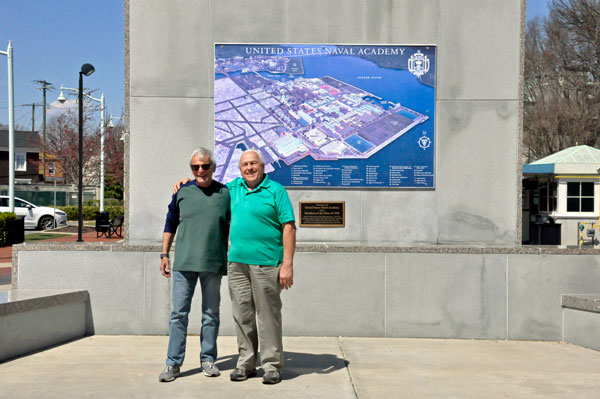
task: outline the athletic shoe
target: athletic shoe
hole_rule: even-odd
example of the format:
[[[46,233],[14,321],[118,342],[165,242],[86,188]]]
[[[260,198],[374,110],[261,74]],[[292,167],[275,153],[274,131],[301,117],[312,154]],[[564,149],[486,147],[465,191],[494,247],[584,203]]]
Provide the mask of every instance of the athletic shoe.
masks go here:
[[[162,373],[160,374],[159,378],[159,382],[170,382],[176,379],[180,374],[180,367],[178,366],[166,366]]]
[[[210,377],[216,377],[220,375],[220,371],[216,365],[211,361],[204,361],[200,363],[203,370],[205,376]]]

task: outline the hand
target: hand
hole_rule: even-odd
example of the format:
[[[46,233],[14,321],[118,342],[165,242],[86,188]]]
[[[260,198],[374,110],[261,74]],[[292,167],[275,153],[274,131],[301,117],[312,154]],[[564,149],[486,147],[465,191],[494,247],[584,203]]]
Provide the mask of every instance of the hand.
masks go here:
[[[164,277],[169,278],[171,277],[170,268],[169,258],[165,257],[161,259],[161,263],[160,267],[161,273]]]
[[[192,180],[189,178],[185,178],[180,180],[172,186],[172,190],[173,194],[176,194],[179,190],[181,186],[182,185],[187,183]]]
[[[279,278],[281,287],[285,289],[291,288],[293,284],[293,267],[291,263],[283,263],[280,268]]]

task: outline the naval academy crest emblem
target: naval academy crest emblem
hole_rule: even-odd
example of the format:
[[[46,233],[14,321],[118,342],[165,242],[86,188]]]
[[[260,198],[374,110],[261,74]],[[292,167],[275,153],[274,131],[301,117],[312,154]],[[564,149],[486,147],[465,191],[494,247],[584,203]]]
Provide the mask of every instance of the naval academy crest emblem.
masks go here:
[[[408,68],[410,72],[414,74],[418,79],[423,75],[428,72],[430,67],[430,63],[429,58],[418,50],[418,51],[411,56],[408,61]]]
[[[423,136],[418,139],[418,145],[424,150],[425,150],[430,147],[431,143],[431,139],[425,134],[427,134],[426,131],[423,131]]]

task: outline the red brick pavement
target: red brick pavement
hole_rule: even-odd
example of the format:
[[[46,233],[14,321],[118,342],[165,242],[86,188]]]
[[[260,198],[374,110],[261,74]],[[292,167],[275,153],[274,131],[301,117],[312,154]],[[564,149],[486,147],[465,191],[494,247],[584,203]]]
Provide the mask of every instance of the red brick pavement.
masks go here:
[[[12,261],[12,249],[11,245],[6,247],[0,247],[0,263],[11,263]]]

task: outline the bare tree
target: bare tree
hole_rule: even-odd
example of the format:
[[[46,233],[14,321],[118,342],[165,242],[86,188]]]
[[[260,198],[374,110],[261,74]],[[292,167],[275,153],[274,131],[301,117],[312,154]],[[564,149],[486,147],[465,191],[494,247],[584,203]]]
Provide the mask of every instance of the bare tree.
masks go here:
[[[544,19],[537,18],[528,23],[525,50],[524,134],[525,154],[529,161],[541,158],[570,146],[581,144],[596,146],[600,143],[600,70],[599,62],[600,50],[600,0],[554,0],[549,3],[550,8],[548,17]]]
[[[114,197],[112,198],[122,199],[123,194],[124,174],[124,142],[122,139],[124,127],[121,121],[116,126],[108,128],[105,134],[105,184],[106,190],[105,194],[106,198]]]
[[[40,148],[41,151],[45,151],[55,156],[62,165],[65,183],[70,184],[77,184],[79,173],[78,165],[79,159],[79,153],[78,112],[69,109],[64,113],[50,121],[47,128],[46,148]],[[87,185],[98,185],[100,175],[99,171],[100,159],[99,155],[100,143],[100,133],[92,118],[93,113],[97,111],[97,107],[85,103],[83,119],[84,124],[83,151],[83,182]]]

